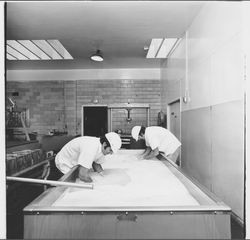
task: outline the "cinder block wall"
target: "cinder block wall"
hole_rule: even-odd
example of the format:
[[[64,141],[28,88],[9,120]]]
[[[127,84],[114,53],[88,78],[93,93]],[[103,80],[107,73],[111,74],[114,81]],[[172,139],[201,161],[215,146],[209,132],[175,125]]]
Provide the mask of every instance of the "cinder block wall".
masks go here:
[[[14,92],[18,92],[19,96],[12,97],[20,108],[24,107],[29,108],[30,114],[30,130],[38,132],[40,134],[47,134],[49,130],[54,129],[62,131],[65,130],[71,135],[76,135],[81,133],[81,106],[87,104],[91,104],[94,99],[98,99],[99,104],[128,103],[148,103],[150,106],[150,125],[157,125],[157,114],[160,110],[160,80],[122,80],[88,80],[66,81],[41,81],[17,82],[11,81],[6,83],[6,96],[10,96]],[[133,125],[143,124],[146,125],[146,110],[138,109],[133,109],[130,114],[132,121],[129,125],[126,120],[127,116],[127,110],[123,109],[113,111],[112,119],[113,131],[119,128],[129,133]]]
[[[16,103],[17,108],[29,108],[29,114],[30,124],[29,122],[30,131],[35,131],[39,133],[46,134],[53,129],[58,129],[63,130],[65,122],[64,121],[65,116],[64,111],[64,83],[61,81],[54,81],[50,82],[46,81],[32,82],[6,82],[6,97],[10,96]],[[12,96],[13,92],[18,92],[18,96]]]

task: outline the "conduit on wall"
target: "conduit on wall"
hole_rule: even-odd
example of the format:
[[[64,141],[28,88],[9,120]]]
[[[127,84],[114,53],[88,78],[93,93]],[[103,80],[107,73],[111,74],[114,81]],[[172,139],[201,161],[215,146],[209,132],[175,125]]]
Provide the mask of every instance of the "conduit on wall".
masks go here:
[[[183,99],[183,102],[186,103],[190,102],[191,98],[190,100],[189,89],[189,79],[188,72],[189,66],[188,62],[189,64],[188,53],[188,31],[186,31],[185,34],[185,91]]]

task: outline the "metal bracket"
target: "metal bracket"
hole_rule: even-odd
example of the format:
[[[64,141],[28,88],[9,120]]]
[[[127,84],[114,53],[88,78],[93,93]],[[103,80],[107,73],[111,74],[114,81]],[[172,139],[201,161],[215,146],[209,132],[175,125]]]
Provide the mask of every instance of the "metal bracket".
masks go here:
[[[126,213],[122,213],[117,216],[117,219],[120,221],[134,221],[134,223],[137,219],[137,215],[133,213],[124,212]]]

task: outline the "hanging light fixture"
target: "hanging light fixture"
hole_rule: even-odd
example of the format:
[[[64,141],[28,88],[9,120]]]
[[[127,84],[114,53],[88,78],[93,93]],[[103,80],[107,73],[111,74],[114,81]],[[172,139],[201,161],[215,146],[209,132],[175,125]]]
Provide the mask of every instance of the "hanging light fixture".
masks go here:
[[[100,50],[98,49],[95,54],[94,54],[90,57],[93,61],[97,61],[100,62],[104,60],[102,54]]]

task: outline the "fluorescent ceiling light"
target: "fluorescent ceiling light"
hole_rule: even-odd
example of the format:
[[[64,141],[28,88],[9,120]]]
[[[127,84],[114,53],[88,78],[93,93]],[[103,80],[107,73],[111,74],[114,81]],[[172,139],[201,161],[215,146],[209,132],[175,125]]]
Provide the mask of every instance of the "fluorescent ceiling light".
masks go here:
[[[173,47],[177,41],[177,38],[165,38],[156,56],[156,58],[166,58],[169,54]]]
[[[167,58],[169,54],[175,45],[178,39],[176,38],[164,38],[166,39],[160,38],[155,38],[157,39],[152,39],[149,48],[146,58]]]
[[[74,59],[58,40],[16,40],[7,40],[7,59],[10,60],[55,60],[70,59]]]

